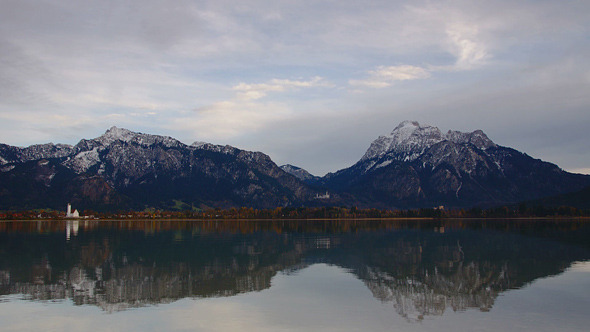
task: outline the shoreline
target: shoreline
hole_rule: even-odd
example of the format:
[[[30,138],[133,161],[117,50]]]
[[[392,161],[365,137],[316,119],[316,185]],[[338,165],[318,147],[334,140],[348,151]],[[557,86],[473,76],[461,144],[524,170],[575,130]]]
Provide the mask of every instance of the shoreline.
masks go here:
[[[135,221],[149,221],[180,222],[184,221],[191,222],[234,221],[293,221],[417,221],[444,221],[448,220],[459,221],[480,221],[487,220],[510,221],[524,221],[547,220],[557,221],[562,220],[572,221],[576,220],[583,221],[590,221],[590,216],[553,216],[549,217],[408,217],[362,218],[111,218],[95,219],[73,218],[43,219],[45,218],[31,219],[0,219],[0,222],[36,222],[45,221],[49,222],[62,221],[81,221],[104,222],[116,221],[120,222]]]

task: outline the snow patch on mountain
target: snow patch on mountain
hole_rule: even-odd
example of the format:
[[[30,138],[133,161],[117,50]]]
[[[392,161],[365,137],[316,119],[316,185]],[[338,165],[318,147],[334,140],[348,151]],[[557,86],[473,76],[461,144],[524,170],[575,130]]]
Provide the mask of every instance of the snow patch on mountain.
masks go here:
[[[284,164],[286,165],[281,165],[280,168],[287,172],[292,174],[292,172],[297,172],[301,170],[303,170],[302,169],[296,166],[295,166],[288,164]]]
[[[229,145],[217,145],[209,143],[198,142],[194,142],[191,146],[196,148],[198,149],[215,152],[231,155],[235,154],[240,150],[236,148]]]
[[[72,153],[72,146],[63,144],[58,144],[49,143],[45,144],[32,145],[26,148],[22,149],[21,159],[31,160],[35,160],[49,158],[59,158],[64,157]]]
[[[477,130],[473,132],[469,133],[462,132],[458,131],[453,131],[449,130],[445,138],[454,143],[459,144],[472,144],[480,149],[486,149],[497,145],[491,140],[488,137],[482,130]]]
[[[149,146],[155,144],[161,144],[167,147],[177,147],[184,144],[173,138],[167,136],[163,136],[146,134],[130,131],[130,130],[113,126],[101,136],[93,140],[94,141],[99,143],[104,146],[108,146],[117,141],[120,141],[128,143],[134,143],[143,146]]]
[[[89,151],[85,151],[78,153],[75,157],[71,158],[63,163],[63,165],[72,169],[79,174],[87,171],[93,166],[100,162],[99,149],[96,147]]]
[[[387,166],[393,162],[393,160],[386,160],[384,161],[383,161],[376,165],[374,168],[375,169],[381,168]]]
[[[65,157],[72,154],[73,148],[71,145],[61,144],[45,143],[47,144],[38,144],[27,147],[16,147],[4,145],[1,145],[0,152],[0,164],[18,163],[35,160],[57,158]]]
[[[486,149],[495,145],[482,130],[477,130],[470,133],[466,133],[458,131],[450,131],[444,136],[439,128],[427,125],[421,125],[415,121],[402,121],[390,134],[385,136],[381,136],[373,142],[360,161],[362,162],[375,159],[380,159],[387,155],[389,161],[395,160],[408,162],[415,160],[431,147],[436,144],[444,141],[448,141],[458,144],[471,144],[480,149]],[[367,167],[372,168],[374,164]]]

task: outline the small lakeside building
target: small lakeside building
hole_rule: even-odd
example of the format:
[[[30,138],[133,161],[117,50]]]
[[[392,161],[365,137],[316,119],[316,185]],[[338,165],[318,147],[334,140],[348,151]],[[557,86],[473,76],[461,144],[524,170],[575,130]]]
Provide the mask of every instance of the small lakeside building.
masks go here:
[[[67,208],[66,217],[64,218],[80,218],[80,215],[77,209],[75,209],[72,213],[71,209],[71,205],[72,204],[68,203]]]

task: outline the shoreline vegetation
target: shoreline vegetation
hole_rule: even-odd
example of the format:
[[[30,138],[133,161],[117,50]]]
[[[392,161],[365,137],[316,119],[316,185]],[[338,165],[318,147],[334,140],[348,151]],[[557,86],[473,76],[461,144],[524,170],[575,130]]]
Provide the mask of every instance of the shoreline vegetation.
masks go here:
[[[476,208],[462,209],[426,208],[402,210],[380,209],[359,209],[355,207],[289,207],[270,209],[239,208],[175,211],[154,210],[134,211],[100,212],[89,210],[82,211],[79,218],[67,218],[64,211],[38,209],[19,211],[0,211],[0,220],[94,220],[98,219],[115,220],[150,220],[154,219],[169,220],[308,220],[333,220],[337,219],[346,220],[393,220],[397,219],[418,220],[445,219],[485,219],[489,218],[518,219],[590,218],[590,210],[585,210],[564,206],[560,207],[528,206],[524,203],[510,208],[506,206],[487,209]]]

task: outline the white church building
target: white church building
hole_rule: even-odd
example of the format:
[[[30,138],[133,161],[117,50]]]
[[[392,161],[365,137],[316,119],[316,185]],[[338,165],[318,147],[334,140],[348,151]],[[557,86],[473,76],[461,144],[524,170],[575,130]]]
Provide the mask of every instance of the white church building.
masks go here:
[[[71,205],[72,204],[68,203],[67,208],[66,218],[78,218],[80,217],[79,213],[77,209],[72,212],[71,209]]]

